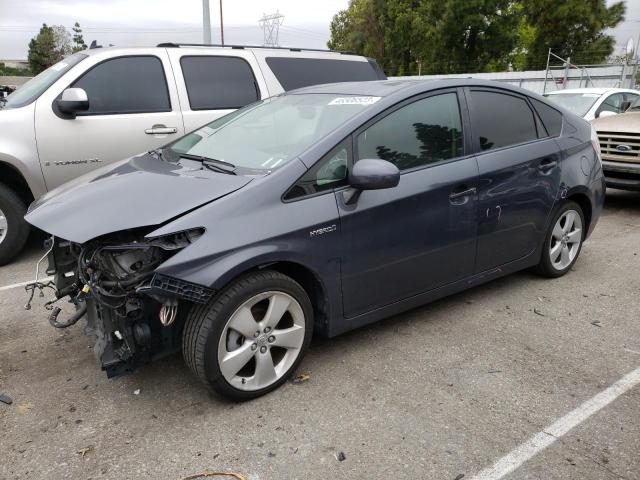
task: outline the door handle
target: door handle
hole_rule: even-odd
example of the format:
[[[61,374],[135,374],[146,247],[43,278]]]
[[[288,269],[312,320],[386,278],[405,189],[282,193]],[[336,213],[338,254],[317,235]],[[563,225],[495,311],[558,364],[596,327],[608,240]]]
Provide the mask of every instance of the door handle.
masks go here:
[[[464,190],[460,191],[455,191],[450,194],[449,197],[451,200],[455,200],[460,198],[465,197],[476,194],[477,191],[475,187],[470,188],[466,188],[466,186],[463,186]]]
[[[155,125],[150,128],[145,130],[145,134],[153,135],[160,134],[173,134],[177,133],[177,128],[175,127],[167,127],[164,125]]]
[[[540,171],[546,172],[556,167],[558,163],[557,161],[549,159],[545,159],[540,162],[539,167],[538,167]]]

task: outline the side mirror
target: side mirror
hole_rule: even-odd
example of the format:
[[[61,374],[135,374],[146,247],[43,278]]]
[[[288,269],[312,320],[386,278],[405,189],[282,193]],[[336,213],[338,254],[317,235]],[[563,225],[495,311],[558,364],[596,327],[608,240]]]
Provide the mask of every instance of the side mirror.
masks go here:
[[[89,110],[89,100],[85,91],[81,88],[69,88],[64,90],[60,99],[56,100],[57,106],[61,113],[65,114],[71,118],[75,118],[78,113]]]
[[[605,110],[605,111],[600,112],[597,118],[603,118],[618,115],[614,112]]]
[[[356,201],[362,191],[367,190],[376,190],[396,187],[399,183],[400,179],[400,171],[395,165],[385,160],[377,159],[364,159],[356,162],[349,176],[349,183],[352,188],[352,191],[348,198],[345,198],[345,203],[350,204]]]

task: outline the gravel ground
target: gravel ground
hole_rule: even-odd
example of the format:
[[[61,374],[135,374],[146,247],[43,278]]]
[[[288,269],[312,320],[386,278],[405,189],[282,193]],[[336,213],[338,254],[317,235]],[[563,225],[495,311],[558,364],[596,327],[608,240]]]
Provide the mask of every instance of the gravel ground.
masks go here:
[[[80,326],[57,332],[47,324],[41,307],[45,299],[36,298],[33,310],[24,311],[25,292],[20,288],[0,290],[0,392],[13,398],[13,405],[0,404],[0,479],[177,479],[206,470],[236,472],[248,479],[407,478],[467,480],[567,413],[640,366],[640,275],[640,194],[612,191],[595,233],[585,245],[573,272],[561,279],[545,280],[525,271],[331,340],[315,339],[299,371],[311,374],[308,381],[298,384],[289,383],[270,395],[245,404],[233,404],[208,394],[185,367],[178,355],[109,381],[97,367]],[[640,479],[640,387],[634,387],[514,471],[506,479]],[[36,241],[17,262],[0,270],[0,287],[30,279],[39,248]]]

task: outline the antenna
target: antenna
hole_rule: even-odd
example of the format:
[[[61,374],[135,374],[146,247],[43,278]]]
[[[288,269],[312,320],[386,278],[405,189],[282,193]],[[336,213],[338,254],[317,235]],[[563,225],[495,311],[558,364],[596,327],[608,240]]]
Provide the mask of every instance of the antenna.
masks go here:
[[[264,46],[279,47],[279,28],[282,24],[284,19],[284,15],[280,14],[278,10],[277,12],[269,15],[265,14],[259,19],[259,25],[263,28],[264,36]]]

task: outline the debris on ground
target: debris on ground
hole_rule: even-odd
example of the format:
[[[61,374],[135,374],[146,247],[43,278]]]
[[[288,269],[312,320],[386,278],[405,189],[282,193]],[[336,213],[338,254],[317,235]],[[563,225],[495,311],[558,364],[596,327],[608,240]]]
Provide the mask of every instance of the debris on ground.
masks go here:
[[[87,453],[91,451],[92,451],[92,446],[89,446],[81,448],[76,452],[82,457],[80,458],[84,458]]]
[[[500,373],[503,371],[499,370],[489,370],[488,373],[491,374]]]
[[[140,389],[137,389],[133,391],[134,396],[135,395],[139,395],[141,391]]]
[[[602,327],[600,320],[595,320],[591,322],[591,325],[601,328]]]
[[[538,309],[534,307],[533,312],[536,314],[540,316],[545,317],[546,315]]]
[[[299,384],[307,382],[310,378],[310,374],[308,373],[302,373],[302,374],[295,376],[291,381],[291,383],[295,384]]]
[[[181,478],[181,480],[194,480],[202,478],[218,476],[219,477],[231,477],[237,480],[247,480],[243,475],[239,473],[229,472],[207,471],[202,472],[197,474],[190,475],[186,477]]]
[[[21,404],[16,407],[17,411],[21,414],[25,414],[31,411],[33,407],[33,405],[28,403],[24,404]]]
[[[456,476],[454,480],[460,480],[465,477],[465,474],[460,474]]]
[[[4,403],[8,405],[11,405],[13,402],[12,398],[4,394],[0,394],[0,402]]]
[[[345,460],[346,458],[346,456],[344,452],[343,451],[339,451],[335,456],[337,460],[341,462]]]

